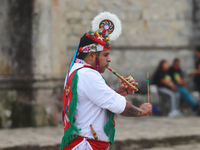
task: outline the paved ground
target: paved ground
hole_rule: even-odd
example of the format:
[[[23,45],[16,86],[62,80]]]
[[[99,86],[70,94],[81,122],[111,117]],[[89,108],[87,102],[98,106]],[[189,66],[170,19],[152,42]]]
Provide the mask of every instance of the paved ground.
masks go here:
[[[200,137],[200,117],[183,117],[177,118],[157,117],[153,117],[133,118],[129,118],[120,116],[116,118],[116,136],[115,140],[119,140],[134,139],[136,140],[141,139],[152,139],[156,138],[157,139],[162,138],[173,137],[184,136],[195,135],[199,135]]]
[[[115,141],[124,141],[129,140],[138,141],[146,139],[150,141],[168,138],[184,137],[191,136],[200,136],[200,117],[182,117],[178,118],[156,117],[130,118],[129,118],[118,116],[116,118],[116,134]],[[63,135],[63,129],[61,125],[57,127],[46,127],[34,128],[12,129],[6,129],[0,130],[0,149],[17,146],[28,145],[49,146],[58,145],[60,142]],[[186,145],[183,142],[183,145],[167,147],[168,148],[163,148],[157,147],[159,148],[142,149],[145,150],[175,150],[184,149],[182,150],[190,149],[194,150],[196,149],[200,149],[200,144],[197,143]]]
[[[142,150],[200,150],[200,144],[196,143],[193,144],[185,145],[172,146],[168,147],[163,148],[165,147],[158,147],[147,149],[139,149]]]

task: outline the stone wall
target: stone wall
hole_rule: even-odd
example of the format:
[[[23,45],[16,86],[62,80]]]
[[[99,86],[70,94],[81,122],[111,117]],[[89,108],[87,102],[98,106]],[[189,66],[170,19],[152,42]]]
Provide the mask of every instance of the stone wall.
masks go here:
[[[100,12],[105,11],[109,11],[116,14],[122,22],[122,28],[123,26],[122,34],[116,41],[111,43],[115,47],[154,47],[161,46],[163,47],[186,46],[190,45],[190,39],[193,35],[192,30],[192,21],[193,5],[191,0],[139,0],[120,0],[98,1],[94,1],[86,0],[88,1],[77,0],[73,1],[69,0],[66,0],[67,10],[67,21],[69,25],[68,30],[70,37],[68,46],[76,47],[80,37],[91,28],[90,24],[93,18]]]
[[[65,0],[34,0],[34,8],[33,15],[34,13],[33,28],[33,35],[32,39],[33,47],[33,56],[34,60],[32,61],[35,83],[33,83],[35,105],[38,107],[35,107],[36,124],[40,126],[47,125],[55,125],[58,123],[59,117],[61,117],[60,113],[62,108],[62,92],[66,70],[67,31],[67,23],[65,19],[66,11],[66,5],[64,4]]]
[[[193,8],[196,7],[196,1],[186,0],[140,0],[142,1],[134,0],[129,0],[121,1],[123,0],[97,1],[72,1],[66,1],[67,7],[67,21],[69,25],[68,31],[68,35],[71,35],[69,39],[67,60],[69,61],[79,42],[80,37],[91,28],[91,20],[100,12],[105,11],[109,11],[116,14],[122,22],[122,35],[117,40],[112,42],[111,57],[111,61],[110,66],[122,75],[133,74],[138,82],[142,83],[146,81],[146,72],[148,71],[152,75],[156,67],[161,59],[167,59],[171,63],[174,58],[176,57],[180,58],[182,67],[183,67],[184,71],[192,70],[194,62],[194,53],[193,46],[198,43],[193,42],[198,38],[194,36],[194,32],[198,29],[194,27],[193,21],[194,19],[193,13],[198,14],[198,12],[194,12]],[[111,83],[112,86],[116,87],[116,83],[117,79],[109,73],[104,74]],[[192,80],[191,78],[187,78],[188,82]],[[191,83],[189,87],[193,86]]]
[[[195,45],[200,45],[199,41],[200,39],[200,0],[193,0],[193,16],[192,14],[193,18],[193,30],[192,34],[193,32],[193,37],[191,39],[191,43]]]
[[[0,73],[6,75],[6,74],[10,74],[11,70],[11,56],[8,54],[11,53],[11,43],[9,35],[9,29],[7,27],[9,24],[9,15],[7,9],[8,11],[8,1],[4,0],[5,1],[0,1],[0,33],[1,34],[0,39]]]
[[[117,40],[112,42],[111,59],[110,66],[122,75],[133,74],[140,85],[145,84],[147,71],[152,75],[158,63],[162,59],[166,59],[171,62],[176,57],[180,58],[182,67],[186,71],[193,68],[194,58],[194,51],[193,47],[199,44],[200,26],[199,18],[200,6],[199,8],[200,0],[121,0],[98,1],[86,0],[1,0],[0,3],[0,99],[0,127],[12,127],[54,125],[58,123],[62,106],[62,91],[64,78],[71,58],[77,46],[80,38],[83,34],[91,29],[91,22],[96,15],[103,11],[109,11],[116,14],[122,22],[122,34]],[[104,75],[108,80],[113,88],[117,87],[118,79],[107,70]],[[190,87],[193,88],[191,78],[186,77]]]
[[[1,0],[0,9],[0,30],[2,34],[0,42],[0,120],[0,127],[17,127],[32,126],[55,125],[58,123],[58,113],[60,117],[60,111],[62,107],[62,101],[61,101],[64,77],[66,72],[66,59],[65,59],[67,47],[67,39],[66,28],[67,24],[65,20],[66,9],[63,0],[28,0]]]
[[[1,110],[0,108],[1,114],[1,126],[8,126],[11,124],[9,119],[16,120],[11,123],[14,125],[17,119],[21,123],[19,118],[25,118],[24,125],[27,126],[32,124],[32,119],[29,117],[33,110],[24,107],[29,102],[32,97],[32,92],[30,88],[31,86],[31,82],[27,82],[21,78],[23,77],[27,79],[32,79],[32,65],[31,67],[32,59],[32,45],[31,41],[32,31],[32,12],[33,2],[32,0],[28,2],[23,0],[5,1],[1,1],[2,12],[1,25],[1,30],[4,36],[1,36],[0,49],[1,57],[0,66],[0,73],[1,89],[0,94],[1,102],[0,100]],[[25,113],[22,116],[18,115],[26,109]],[[15,109],[22,104],[25,104],[19,109]],[[25,89],[21,89],[21,84],[27,88]],[[19,124],[15,126],[20,126]]]

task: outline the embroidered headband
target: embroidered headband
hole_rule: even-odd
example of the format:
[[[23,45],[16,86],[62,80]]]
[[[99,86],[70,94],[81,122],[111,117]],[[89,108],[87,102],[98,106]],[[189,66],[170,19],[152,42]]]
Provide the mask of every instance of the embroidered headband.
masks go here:
[[[87,45],[83,47],[80,47],[78,51],[78,52],[89,53],[90,51],[93,52],[97,52],[102,51],[107,49],[103,46],[99,44],[89,44],[91,45]]]

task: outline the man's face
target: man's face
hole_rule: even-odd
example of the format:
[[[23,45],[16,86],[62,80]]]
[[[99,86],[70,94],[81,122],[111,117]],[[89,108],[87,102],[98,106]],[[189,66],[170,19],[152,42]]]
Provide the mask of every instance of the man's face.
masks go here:
[[[180,68],[180,62],[179,61],[175,61],[173,65],[173,68],[177,70]]]
[[[200,57],[200,52],[196,50],[196,55],[199,59]]]
[[[105,51],[101,51],[99,55],[99,72],[102,73],[105,71],[106,67],[108,67],[109,63],[111,60],[109,56],[110,51],[108,50],[103,50]]]

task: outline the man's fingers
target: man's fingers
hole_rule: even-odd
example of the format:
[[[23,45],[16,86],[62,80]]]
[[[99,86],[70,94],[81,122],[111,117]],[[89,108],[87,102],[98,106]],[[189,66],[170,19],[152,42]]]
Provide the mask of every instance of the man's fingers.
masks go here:
[[[152,114],[152,105],[149,103],[144,103],[138,108],[144,108],[145,112],[145,115],[147,115],[151,116]]]
[[[132,86],[137,86],[138,84],[139,83],[135,82],[130,84],[134,85]]]
[[[127,81],[133,85],[138,85],[138,83],[133,81],[136,81],[134,79],[132,80]]]
[[[149,113],[149,116],[151,116],[151,113]]]
[[[129,83],[131,83],[135,81],[133,78],[132,80],[128,80]]]
[[[130,81],[131,85],[136,86],[139,84],[136,82],[131,82]],[[127,85],[125,82],[124,85]]]
[[[150,106],[150,112],[149,116],[153,115],[152,114],[152,106],[149,102]]]
[[[136,86],[139,84],[137,83],[131,83],[131,85]],[[131,87],[129,87],[131,90],[138,91],[138,89],[134,89]]]
[[[123,83],[123,86],[126,90],[127,88],[129,92],[127,93],[132,93],[134,91],[138,91],[138,89],[134,89],[125,83]],[[137,86],[139,84],[137,83],[130,83],[134,86]],[[135,81],[133,80],[128,80],[131,81]]]

